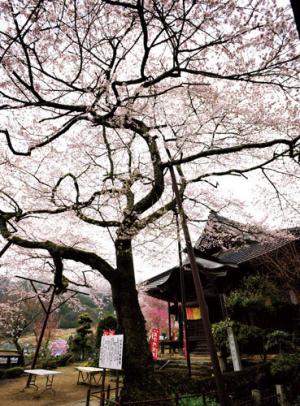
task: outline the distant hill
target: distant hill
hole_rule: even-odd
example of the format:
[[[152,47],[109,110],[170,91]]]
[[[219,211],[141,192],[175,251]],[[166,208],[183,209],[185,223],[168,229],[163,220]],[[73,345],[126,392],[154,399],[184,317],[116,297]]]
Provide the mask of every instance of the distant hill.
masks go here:
[[[81,309],[77,311],[73,309],[73,306],[67,303],[61,306],[59,313],[59,328],[74,328],[78,326],[77,320],[80,313],[85,312],[89,313],[94,323],[100,318],[106,317],[114,314],[114,310],[111,297],[107,295],[98,294],[102,304],[100,308],[97,303],[95,303],[91,297],[79,294],[77,297],[81,304]]]

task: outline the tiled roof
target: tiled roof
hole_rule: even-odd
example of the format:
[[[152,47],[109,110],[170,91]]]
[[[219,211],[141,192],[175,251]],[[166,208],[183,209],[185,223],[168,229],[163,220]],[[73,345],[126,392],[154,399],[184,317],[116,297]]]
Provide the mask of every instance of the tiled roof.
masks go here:
[[[262,230],[254,226],[240,223],[218,215],[212,211],[209,217],[206,225],[200,237],[195,245],[196,250],[205,254],[209,254],[222,262],[229,262],[235,264],[241,264],[278,249],[288,244],[292,241],[299,240],[300,234],[300,228],[292,228],[283,230],[279,230],[278,237],[274,236],[269,236]],[[290,237],[287,236],[289,233]]]
[[[148,290],[159,287],[160,286],[166,282],[170,277],[177,267],[175,267],[166,271],[147,280],[143,282],[145,285],[147,290]]]
[[[213,255],[220,260],[226,262],[230,262],[236,264],[240,264],[254,259],[278,249],[288,244],[290,241],[282,240],[277,242],[266,244],[254,243],[250,245],[243,247],[239,249],[235,249],[221,252],[217,254]]]
[[[206,226],[196,244],[194,249],[196,257],[213,260],[223,264],[225,269],[232,268],[236,265],[240,265],[258,258],[263,255],[270,253],[281,248],[294,241],[300,241],[300,228],[293,228],[282,230],[284,233],[279,233],[280,237],[274,237],[270,239],[264,237],[262,231],[250,225],[239,223],[218,215],[215,213],[211,213]],[[145,281],[148,290],[155,289],[165,284],[174,272],[178,270],[178,267],[174,267],[156,276]],[[214,272],[221,275],[223,268],[219,270],[206,269],[207,272],[212,274]],[[185,268],[189,269],[189,259],[186,257],[183,264]],[[286,232],[295,238],[283,237]]]

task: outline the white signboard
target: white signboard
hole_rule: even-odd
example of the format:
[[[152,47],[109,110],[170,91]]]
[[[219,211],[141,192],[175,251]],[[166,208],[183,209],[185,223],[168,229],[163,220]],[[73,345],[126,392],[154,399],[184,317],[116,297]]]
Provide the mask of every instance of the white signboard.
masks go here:
[[[101,341],[99,367],[104,368],[120,370],[122,369],[122,365],[123,343],[123,335],[111,335],[107,336],[102,336]]]
[[[231,354],[234,371],[239,371],[242,369],[241,365],[241,361],[238,349],[238,347],[233,331],[231,327],[228,327],[227,330],[228,336],[228,340]]]

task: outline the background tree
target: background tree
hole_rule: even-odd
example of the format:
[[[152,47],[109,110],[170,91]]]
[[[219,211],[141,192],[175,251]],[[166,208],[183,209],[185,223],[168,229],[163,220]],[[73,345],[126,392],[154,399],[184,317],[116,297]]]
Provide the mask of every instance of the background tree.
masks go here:
[[[27,333],[32,332],[33,325],[37,320],[40,315],[40,310],[35,295],[32,295],[19,284],[11,283],[3,277],[3,281],[0,298],[0,337],[11,341],[19,352],[23,355],[23,348],[20,342],[20,338]],[[22,363],[24,360],[22,356]]]
[[[158,299],[153,298],[143,293],[140,293],[139,298],[140,306],[146,322],[146,327],[148,332],[153,328],[159,328],[161,333],[167,335],[168,333],[168,314],[167,303]]]
[[[117,320],[115,317],[111,316],[107,316],[107,317],[100,319],[98,323],[96,332],[95,345],[97,351],[99,349],[101,344],[101,340],[104,330],[112,330],[116,331],[117,329]]]
[[[256,261],[258,266],[264,266],[271,278],[280,286],[281,286],[282,294],[291,299],[294,299],[295,305],[298,301],[297,296],[300,296],[300,266],[299,243],[296,239],[299,231],[297,229],[297,234],[291,234],[290,241],[283,241],[282,246],[277,250],[275,254],[266,254]]]
[[[79,352],[80,356],[80,360],[84,360],[89,351],[91,351],[92,347],[92,331],[91,327],[92,323],[92,319],[88,313],[82,313],[79,317],[78,322],[79,326],[76,330],[76,334],[73,339],[72,348],[72,352]]]
[[[20,304],[16,304],[11,302],[7,302],[5,303],[0,303],[0,337],[12,341],[19,353],[22,354],[22,364],[24,363],[23,348],[19,341],[22,336],[28,331],[28,328],[33,321],[33,319],[26,319],[24,313],[24,309]]]
[[[283,175],[297,176],[299,151],[299,118],[298,107],[299,71],[296,33],[291,8],[278,7],[276,0],[260,1],[244,0],[238,4],[226,1],[167,0],[85,1],[22,0],[17,2],[0,0],[1,83],[0,98],[2,146],[0,232],[4,240],[10,242],[18,254],[41,251],[55,266],[55,282],[60,290],[64,288],[69,269],[86,267],[100,273],[110,283],[118,322],[125,336],[124,364],[125,378],[123,399],[136,399],[154,395],[163,389],[156,382],[151,354],[147,343],[144,318],[140,310],[135,283],[133,255],[147,242],[151,242],[162,235],[170,235],[172,228],[174,201],[168,170],[171,164],[176,166],[180,181],[180,188],[190,220],[202,220],[208,205],[218,209],[226,204],[223,199],[217,202],[217,176],[244,175],[257,169],[271,186]]]

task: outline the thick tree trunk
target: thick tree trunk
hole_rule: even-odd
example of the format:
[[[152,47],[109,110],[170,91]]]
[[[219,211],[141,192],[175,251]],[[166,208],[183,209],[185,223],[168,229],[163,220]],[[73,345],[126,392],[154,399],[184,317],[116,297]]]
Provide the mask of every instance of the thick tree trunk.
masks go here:
[[[145,321],[139,305],[134,273],[131,244],[131,240],[117,240],[116,248],[118,276],[112,284],[112,289],[113,303],[117,314],[118,322],[124,336],[123,368],[124,370],[124,388],[122,395],[122,400],[134,400],[156,398],[164,395],[165,391],[158,381],[154,373],[154,365],[147,338],[145,326]]]

